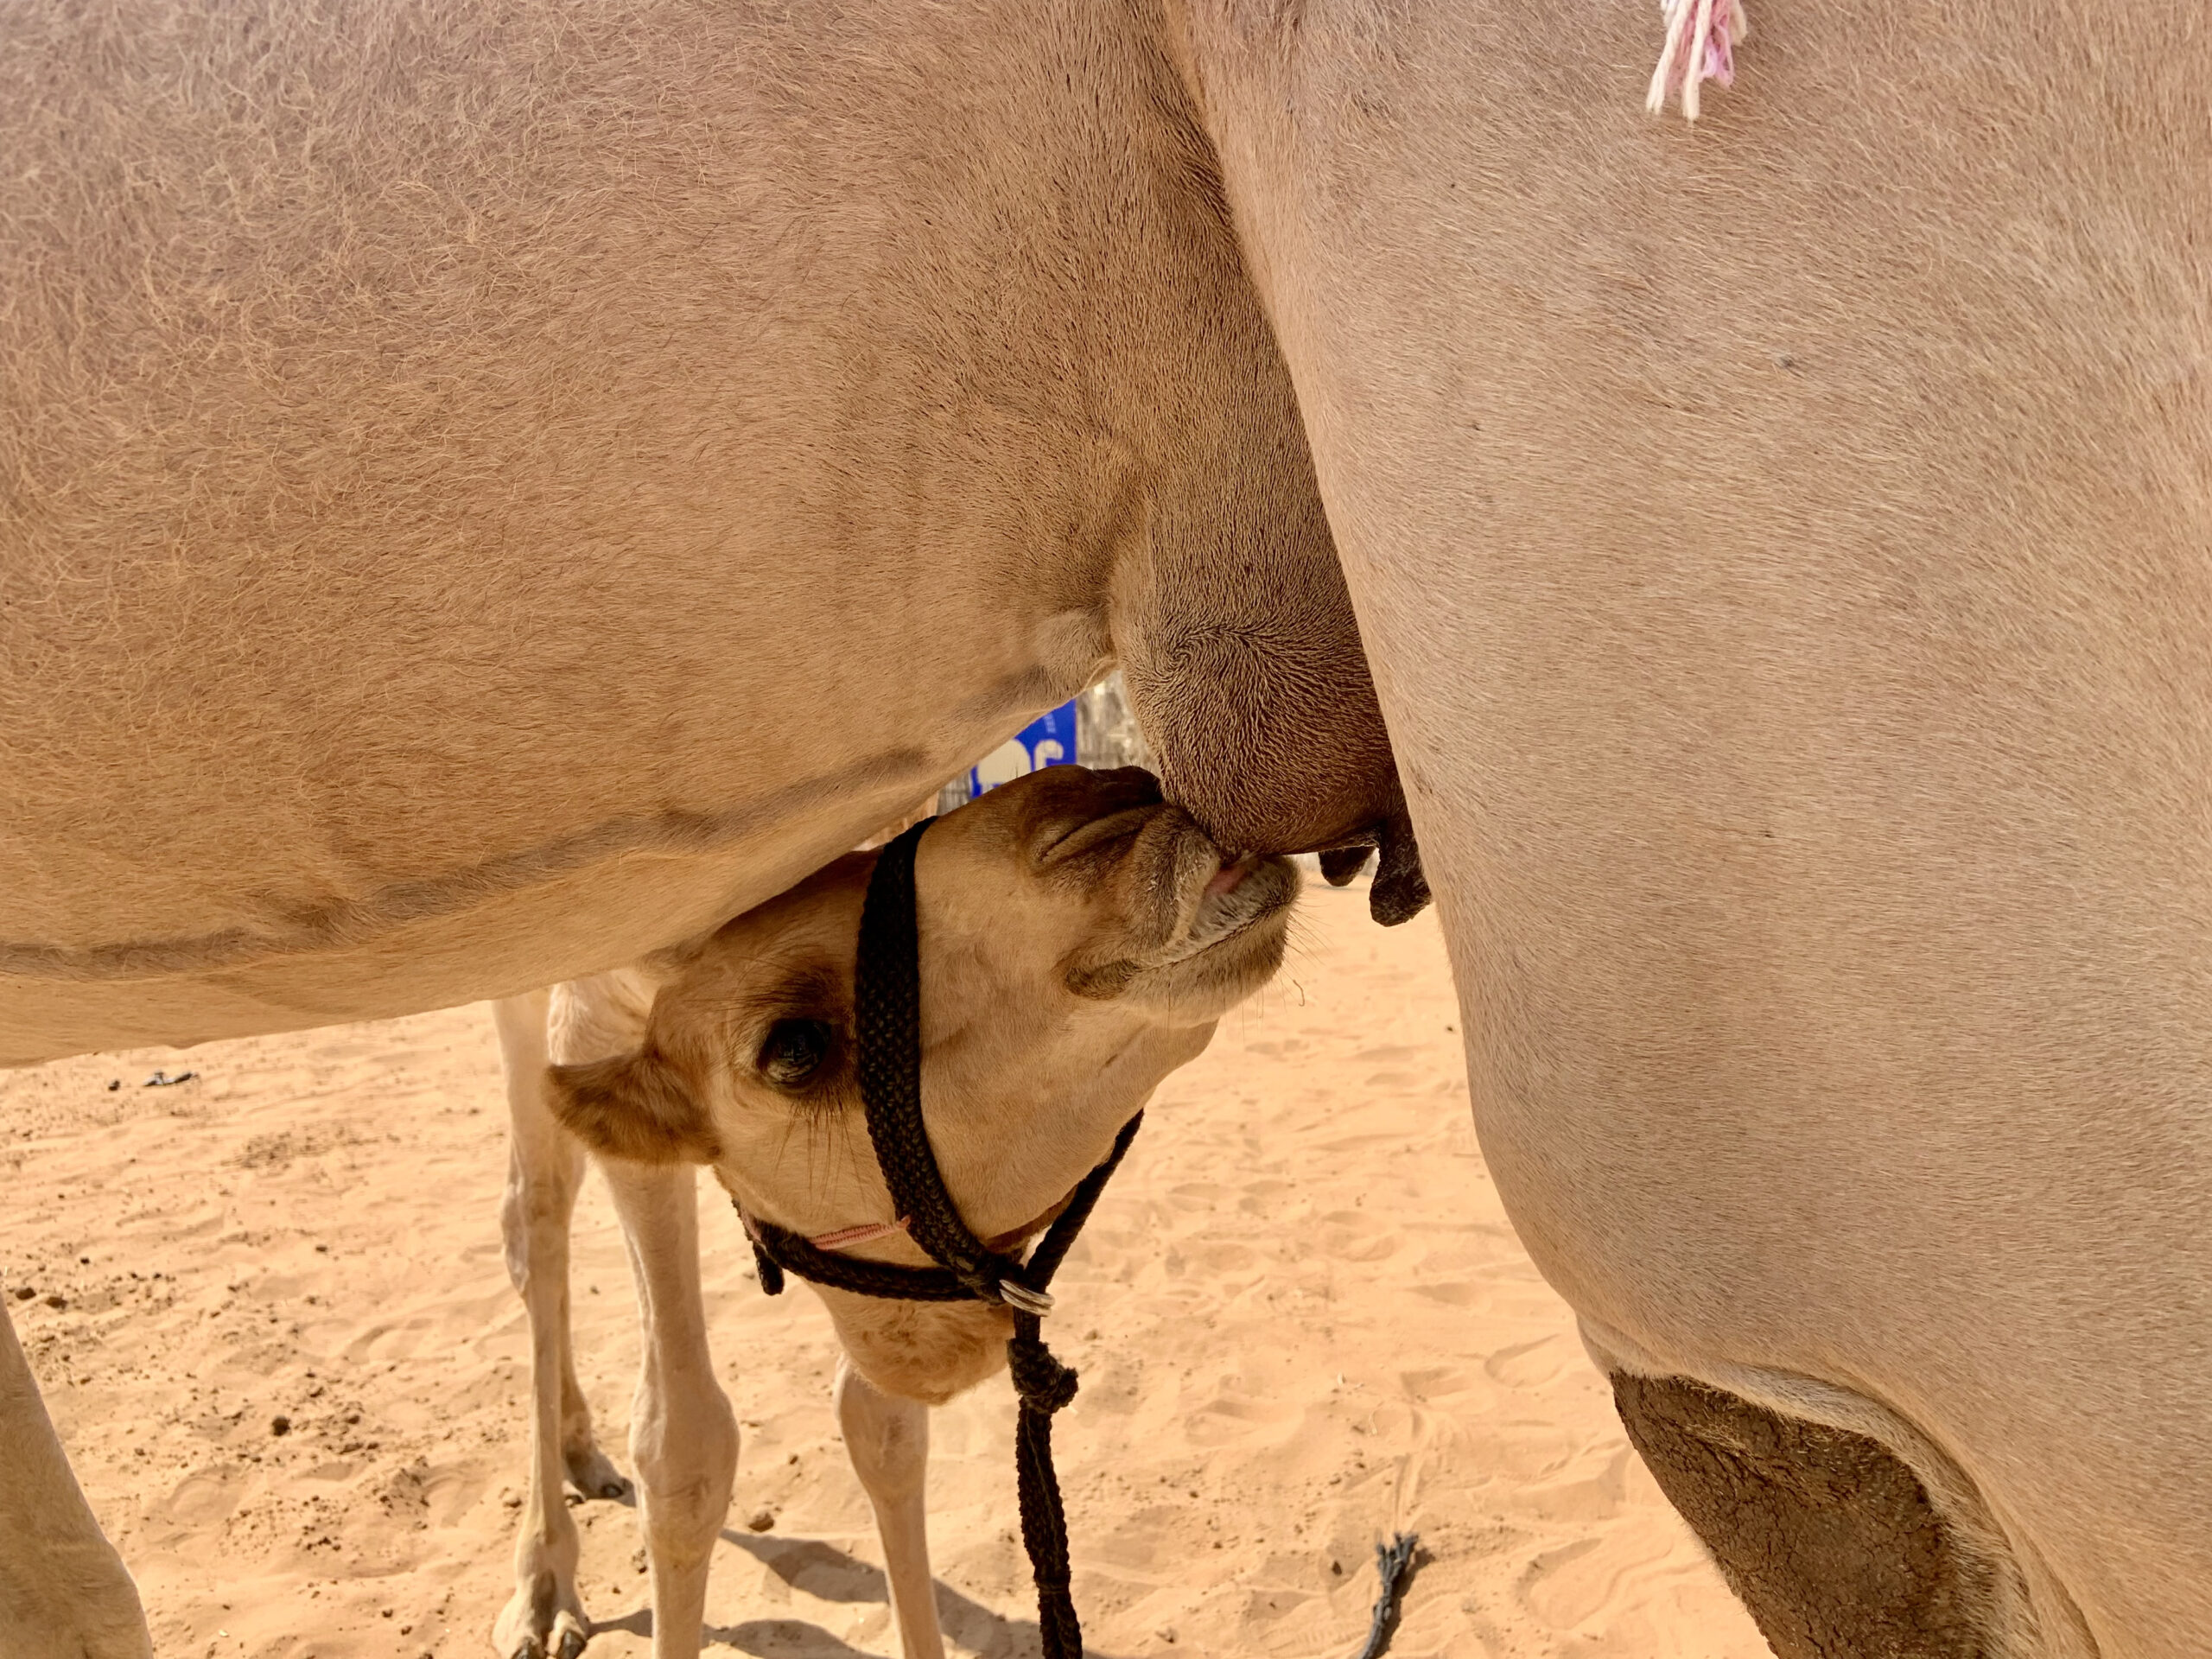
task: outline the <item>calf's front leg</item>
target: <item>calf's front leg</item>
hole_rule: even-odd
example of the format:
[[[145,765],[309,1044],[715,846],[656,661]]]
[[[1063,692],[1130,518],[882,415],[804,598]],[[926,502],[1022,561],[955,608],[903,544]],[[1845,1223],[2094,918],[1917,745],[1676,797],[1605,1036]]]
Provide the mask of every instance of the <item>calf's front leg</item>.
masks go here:
[[[944,1659],[945,1651],[938,1618],[927,1543],[925,1490],[929,1444],[928,1408],[919,1402],[888,1395],[870,1383],[854,1366],[849,1356],[842,1356],[833,1386],[835,1407],[851,1463],[873,1506],[884,1551],[891,1599],[900,1636],[903,1659]]]
[[[643,1321],[643,1360],[632,1417],[631,1449],[640,1494],[640,1515],[652,1573],[654,1659],[694,1659],[700,1653],[710,1555],[727,1517],[739,1448],[739,1429],[728,1400],[714,1376],[701,1292],[695,1170],[691,1165],[645,1165],[609,1158],[601,1160],[626,1236]]]

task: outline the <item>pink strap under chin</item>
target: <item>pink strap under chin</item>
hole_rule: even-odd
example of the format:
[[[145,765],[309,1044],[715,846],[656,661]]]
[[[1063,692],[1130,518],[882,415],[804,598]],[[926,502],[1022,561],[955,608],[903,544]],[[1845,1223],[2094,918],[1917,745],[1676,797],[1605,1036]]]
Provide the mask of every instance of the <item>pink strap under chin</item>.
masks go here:
[[[813,1236],[808,1241],[818,1249],[840,1249],[905,1232],[909,1225],[906,1217],[894,1222],[867,1224]]]

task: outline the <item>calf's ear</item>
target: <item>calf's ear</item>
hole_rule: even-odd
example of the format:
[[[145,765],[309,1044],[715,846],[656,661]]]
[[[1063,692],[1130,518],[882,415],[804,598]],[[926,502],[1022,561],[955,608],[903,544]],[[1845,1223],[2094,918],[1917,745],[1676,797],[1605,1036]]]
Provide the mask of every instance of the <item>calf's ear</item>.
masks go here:
[[[656,1050],[649,1047],[634,1053],[579,1065],[556,1065],[548,1068],[549,1092],[555,1114],[563,1125],[596,1152],[635,1161],[712,1163],[719,1149],[705,1109],[677,1068]]]

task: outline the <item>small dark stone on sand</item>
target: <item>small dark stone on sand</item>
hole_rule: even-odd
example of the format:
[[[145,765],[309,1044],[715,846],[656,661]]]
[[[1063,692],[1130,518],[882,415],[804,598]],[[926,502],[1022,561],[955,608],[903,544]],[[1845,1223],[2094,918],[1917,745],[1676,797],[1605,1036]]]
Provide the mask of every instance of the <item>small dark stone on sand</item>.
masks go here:
[[[288,1415],[280,1414],[272,1417],[270,1427],[272,1435],[282,1436],[288,1434],[292,1427],[291,1421]]]
[[[758,1533],[764,1533],[772,1530],[776,1520],[772,1511],[764,1509],[754,1513],[746,1523],[749,1530]]]

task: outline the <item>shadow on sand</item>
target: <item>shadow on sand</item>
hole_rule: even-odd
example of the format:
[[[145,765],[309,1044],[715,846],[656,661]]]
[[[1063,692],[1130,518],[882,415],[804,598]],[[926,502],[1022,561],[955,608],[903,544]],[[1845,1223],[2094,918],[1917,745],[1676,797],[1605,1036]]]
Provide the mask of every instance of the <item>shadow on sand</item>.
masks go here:
[[[888,1602],[887,1583],[882,1570],[819,1541],[734,1532],[725,1529],[721,1538],[752,1555],[787,1584],[822,1600],[846,1604]],[[982,1659],[1039,1659],[1042,1648],[1034,1620],[1009,1620],[938,1581],[935,1586],[938,1617],[949,1642]],[[772,1618],[705,1630],[707,1643],[762,1659],[880,1659],[805,1620]],[[620,1630],[650,1638],[652,1614],[643,1608],[621,1619],[594,1623],[593,1632]],[[1087,1659],[1112,1659],[1086,1644]]]

